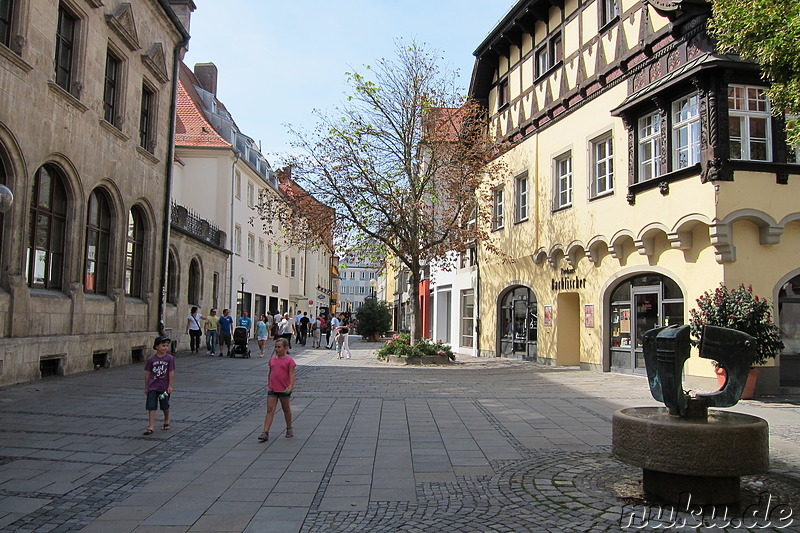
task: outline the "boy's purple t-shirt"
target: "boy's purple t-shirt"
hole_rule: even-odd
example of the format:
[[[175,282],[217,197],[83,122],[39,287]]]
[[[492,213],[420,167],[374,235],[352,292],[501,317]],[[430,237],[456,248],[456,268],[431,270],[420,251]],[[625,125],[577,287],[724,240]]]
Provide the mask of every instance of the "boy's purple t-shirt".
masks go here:
[[[289,369],[296,366],[295,361],[288,355],[284,357],[274,356],[270,358],[269,363],[270,371],[268,383],[268,390],[274,392],[283,392],[289,387],[291,382],[289,373]]]
[[[170,354],[167,354],[163,357],[158,357],[155,353],[148,358],[145,366],[145,370],[150,372],[150,377],[147,390],[163,392],[167,391],[169,384],[169,372],[174,371],[175,367],[174,357]]]

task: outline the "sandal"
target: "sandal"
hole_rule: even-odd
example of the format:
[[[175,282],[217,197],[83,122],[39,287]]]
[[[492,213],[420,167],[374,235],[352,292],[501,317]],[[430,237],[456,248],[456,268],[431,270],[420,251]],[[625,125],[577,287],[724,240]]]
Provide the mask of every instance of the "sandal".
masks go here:
[[[153,429],[147,428],[143,433],[143,435],[151,435],[153,433]]]
[[[292,429],[291,427],[286,429],[286,438],[292,438],[293,436],[293,427]]]
[[[170,424],[168,423],[164,423],[162,427],[162,430],[170,430],[171,428]]]
[[[258,440],[261,442],[268,441],[269,437],[269,436],[268,432],[263,432],[258,436]]]

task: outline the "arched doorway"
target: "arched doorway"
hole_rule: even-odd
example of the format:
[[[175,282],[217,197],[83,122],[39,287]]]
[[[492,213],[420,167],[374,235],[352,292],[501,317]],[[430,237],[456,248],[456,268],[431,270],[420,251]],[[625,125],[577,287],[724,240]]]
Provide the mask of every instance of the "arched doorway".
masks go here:
[[[785,346],[780,361],[780,385],[786,387],[800,387],[800,275],[797,275],[782,285],[778,295],[778,312],[781,336]]]
[[[642,343],[644,333],[650,329],[664,325],[682,325],[684,321],[684,296],[676,282],[666,276],[658,274],[645,274],[629,278],[615,286],[611,292],[608,326],[610,334],[610,368],[611,372],[632,373],[646,373],[645,368]]]
[[[498,312],[498,338],[500,339],[498,356],[532,359],[536,358],[538,350],[538,334],[537,301],[535,293],[529,288],[522,286],[517,286],[509,290],[501,297]]]

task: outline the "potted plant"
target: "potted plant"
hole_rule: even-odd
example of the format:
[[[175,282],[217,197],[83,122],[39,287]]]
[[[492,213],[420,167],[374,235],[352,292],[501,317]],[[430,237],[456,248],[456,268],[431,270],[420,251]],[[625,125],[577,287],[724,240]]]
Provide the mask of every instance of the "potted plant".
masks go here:
[[[760,297],[754,294],[751,286],[740,285],[732,290],[722,284],[714,290],[705,292],[696,300],[698,308],[690,310],[690,327],[693,345],[698,347],[703,325],[710,325],[728,328],[744,332],[755,338],[757,346],[756,358],[750,362],[751,370],[741,399],[752,399],[759,370],[753,366],[762,365],[780,354],[784,347],[779,329],[772,319],[772,303],[770,299]],[[724,386],[726,378],[724,370],[714,363],[720,386]]]
[[[449,346],[441,342],[423,338],[418,340],[413,346],[410,343],[410,335],[406,333],[402,333],[392,337],[386,344],[377,351],[377,359],[383,361],[403,360],[408,364],[440,364],[455,361],[456,357]]]

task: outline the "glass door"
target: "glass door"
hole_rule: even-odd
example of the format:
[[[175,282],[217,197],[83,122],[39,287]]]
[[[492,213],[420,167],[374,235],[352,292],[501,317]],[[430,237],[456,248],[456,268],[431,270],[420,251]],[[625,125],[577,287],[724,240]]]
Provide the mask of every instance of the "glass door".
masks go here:
[[[648,286],[646,287],[634,287],[632,291],[633,301],[633,327],[634,325],[633,338],[634,356],[633,365],[634,369],[645,369],[643,350],[643,337],[645,332],[656,327],[661,323],[659,315],[660,309],[660,286]]]

